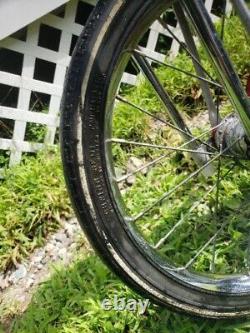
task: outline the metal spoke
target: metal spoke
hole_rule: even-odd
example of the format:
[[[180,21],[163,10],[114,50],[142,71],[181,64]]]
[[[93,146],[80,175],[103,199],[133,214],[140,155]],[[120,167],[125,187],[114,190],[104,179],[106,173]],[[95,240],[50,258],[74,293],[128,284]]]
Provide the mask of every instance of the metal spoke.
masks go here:
[[[172,153],[174,153],[174,151],[172,151],[167,154],[165,154],[159,157],[154,160],[149,162],[137,169],[132,172],[125,175],[118,179],[115,179],[116,182],[119,183],[124,181],[130,177],[134,175],[147,168],[157,164],[164,159],[171,156]],[[191,141],[185,142],[182,146],[181,144],[180,148],[183,148],[195,140],[197,140],[215,129],[220,127],[221,125],[221,124],[211,129],[210,130],[205,132],[199,136],[195,138],[194,137]],[[231,159],[231,156],[224,155],[224,157],[230,157]]]
[[[219,197],[221,178],[221,157],[220,155],[218,162],[218,167],[216,183],[216,191],[215,210],[215,216],[216,214],[215,223],[215,227],[217,230],[219,223]],[[214,238],[213,245],[212,261],[210,266],[210,270],[213,274],[215,271],[215,260],[216,244],[217,238]],[[220,146],[220,152],[222,152],[222,143]]]
[[[144,74],[148,80],[151,84],[167,111],[172,121],[177,127],[182,129],[183,131],[187,133],[188,134],[183,134],[184,139],[186,140],[191,134],[189,130],[179,112],[174,104],[171,99],[169,95],[165,90],[158,79],[146,58],[137,53],[134,53],[134,58],[137,63],[142,70]]]
[[[175,147],[160,145],[153,144],[141,142],[132,141],[123,139],[115,138],[111,138],[113,139],[108,139],[106,140],[107,144],[109,142],[114,143],[131,145],[145,147],[159,149],[176,151],[181,152],[186,152],[194,154],[199,154],[204,155],[215,156],[216,154],[214,153],[200,150],[186,149],[179,147]],[[229,157],[230,157],[230,155],[226,155]]]
[[[219,97],[220,97],[219,93],[216,93],[216,123],[218,124],[220,120],[219,116],[220,112],[219,113],[220,109],[220,101]]]
[[[165,90],[158,79],[146,58],[143,57],[136,52],[133,57],[152,86],[160,99],[174,124],[178,127],[182,129],[189,134],[191,133],[169,95]],[[204,162],[204,157],[207,154],[199,154],[190,152],[192,157],[197,165],[203,165],[205,161]],[[214,171],[213,169],[213,165],[210,165],[210,167],[204,170],[203,173],[206,178],[212,175]],[[198,148],[202,151],[205,151],[204,147],[199,147],[198,147],[196,141],[189,145],[189,148],[195,150]],[[189,136],[183,134],[183,138],[186,142]]]
[[[188,48],[184,42],[183,42],[175,35],[164,21],[162,18],[159,18],[158,20],[159,22],[165,30],[167,30],[169,33],[178,43],[187,53],[192,59],[193,61],[197,63],[197,64],[207,75],[211,80],[212,81],[214,81],[213,77],[209,74],[207,70],[203,67],[199,60],[193,54]]]
[[[190,259],[186,265],[181,267],[172,269],[170,268],[171,271],[180,271],[188,269],[191,265],[192,266],[195,261],[200,255],[210,244],[216,240],[221,233],[225,226],[226,226],[227,222],[228,221],[224,221],[221,226],[215,234],[204,244],[196,254],[195,256]]]
[[[117,94],[116,99],[123,103],[128,105],[138,110],[143,113],[148,115],[154,119],[155,119],[164,124],[170,127],[183,134],[187,135],[194,140],[189,141],[189,143],[196,141],[198,141],[206,146],[211,149],[216,150],[216,148],[203,141],[198,138],[196,138],[192,135],[188,133],[177,127],[171,123],[165,120],[160,118],[161,117],[156,116],[150,112],[131,102],[118,95]]]
[[[156,206],[162,203],[166,198],[170,196],[181,187],[187,183],[192,179],[199,174],[221,156],[234,145],[240,140],[238,139],[230,146],[226,148],[225,149],[210,160],[197,170],[190,175],[180,183],[171,190],[166,192],[162,196],[151,205],[142,212],[137,215],[138,216],[132,217],[133,218],[128,217],[128,221],[131,222],[135,222],[139,219],[146,215],[149,212]]]
[[[204,196],[190,208],[188,212],[183,216],[164,237],[159,240],[157,244],[152,248],[156,249],[159,249],[173,233],[176,229],[186,221],[186,219],[208,196],[209,194],[213,192],[217,185],[216,184],[207,192],[206,192]],[[235,168],[237,164],[235,162],[234,165],[220,178],[223,179]]]
[[[195,203],[194,204],[185,215],[182,216],[182,217],[173,227],[164,237],[160,239],[158,243],[153,247],[155,250],[160,248],[165,242],[174,232],[177,228],[185,222],[187,217],[198,207],[211,192],[215,189],[216,185],[214,185],[200,200]]]
[[[225,30],[226,16],[226,2],[224,2],[224,7],[222,3],[221,6],[223,6],[223,8],[221,8],[222,10],[222,23],[220,35],[222,41],[224,41]]]
[[[181,129],[177,127],[169,122],[157,116],[146,110],[145,110],[139,106],[125,99],[119,95],[117,95],[116,98],[118,100],[125,104],[129,105],[143,113],[144,113],[166,125],[176,130],[185,134],[186,135],[187,133]],[[194,137],[191,135],[190,133],[190,137]],[[158,111],[153,110],[156,112]]]
[[[137,49],[136,48],[133,52],[138,54],[145,58],[147,58],[151,60],[164,66],[172,69],[176,71],[180,72],[189,76],[197,79],[217,87],[222,88],[222,86],[218,83],[213,80],[209,80],[203,77],[187,71],[183,69],[179,68],[175,66],[161,61],[152,57]]]
[[[125,99],[119,95],[118,96],[117,94],[116,99],[123,103],[128,105],[140,111],[141,112],[146,114],[164,124],[186,135],[187,133],[181,129],[177,127],[169,122],[161,118],[146,110],[145,110],[139,106]],[[194,137],[191,135],[190,133],[190,137]],[[153,110],[156,112],[158,111]]]
[[[221,226],[219,230],[206,242],[204,246],[202,246],[200,250],[197,252],[195,256],[191,258],[185,266],[179,268],[171,269],[173,271],[179,271],[188,269],[191,265],[192,266],[195,261],[200,255],[219,235],[225,226],[226,224],[226,220]]]
[[[134,53],[134,58],[144,74],[154,89],[156,93],[160,99],[174,124],[178,127],[182,129],[189,134],[191,133],[169,95],[165,90],[161,84],[155,73],[151,67],[147,59],[143,57],[137,53]],[[200,154],[194,154],[193,155],[191,151],[191,155],[195,162],[199,166],[204,164],[204,155]],[[203,170],[204,177],[208,177],[212,175],[214,171],[213,169],[213,165],[210,165],[207,169]],[[193,142],[188,148],[195,149],[199,148],[196,142]],[[182,134],[185,141],[188,139],[188,135]],[[205,151],[204,147],[200,147],[200,151],[201,150]]]
[[[118,183],[120,183],[126,180],[130,177],[150,167],[159,163],[164,159],[170,155],[165,154],[154,160],[138,168],[132,172],[129,173],[117,179],[116,177],[115,180]]]
[[[250,235],[248,232],[247,242],[246,257],[246,267],[249,273],[250,267]]]
[[[250,33],[250,13],[248,5],[246,1],[244,0],[231,0],[232,3],[235,10],[239,16],[243,25],[248,33],[249,35]]]
[[[202,69],[200,65],[201,61],[199,53],[194,39],[192,29],[191,31],[190,25],[184,11],[183,5],[177,1],[174,6],[175,13],[180,25],[181,31],[182,29],[183,36],[188,47],[193,56],[199,61],[198,65],[196,61],[192,58],[193,65],[197,74],[202,77],[206,77],[206,72]],[[219,124],[217,113],[216,115],[216,106],[208,83],[200,81],[200,85],[205,102],[208,109],[209,119],[212,126]]]

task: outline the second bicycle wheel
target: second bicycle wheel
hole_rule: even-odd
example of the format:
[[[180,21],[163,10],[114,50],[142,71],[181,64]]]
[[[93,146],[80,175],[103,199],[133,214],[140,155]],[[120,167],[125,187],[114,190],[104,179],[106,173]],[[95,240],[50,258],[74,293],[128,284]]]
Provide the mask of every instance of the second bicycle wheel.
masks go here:
[[[248,37],[236,16],[226,18],[223,11],[218,14],[222,17],[215,25],[207,28],[213,38],[211,47],[202,37],[201,25],[197,26],[194,21],[201,16],[207,17],[202,0],[196,1],[195,7],[190,0],[185,11],[182,1],[153,0],[121,1],[108,0],[98,4],[79,40],[73,55],[66,82],[62,107],[61,137],[63,158],[66,180],[78,218],[93,245],[108,264],[125,282],[144,295],[161,304],[196,315],[218,318],[244,316],[250,314],[250,235],[249,231],[250,213],[249,202],[250,196],[249,141],[246,133],[249,120],[244,118],[244,107],[249,101],[245,92],[249,74],[249,68],[246,59],[249,52]],[[160,32],[157,52],[166,52],[166,56],[148,50],[144,45],[150,29]],[[237,83],[237,91],[229,87],[226,75],[229,71]],[[232,67],[223,49],[220,40],[232,58],[238,75],[232,72]],[[213,59],[217,53],[222,55],[220,63]],[[174,56],[173,51],[178,45],[179,53]],[[224,66],[225,77],[218,66]],[[133,82],[136,86],[127,85]]]

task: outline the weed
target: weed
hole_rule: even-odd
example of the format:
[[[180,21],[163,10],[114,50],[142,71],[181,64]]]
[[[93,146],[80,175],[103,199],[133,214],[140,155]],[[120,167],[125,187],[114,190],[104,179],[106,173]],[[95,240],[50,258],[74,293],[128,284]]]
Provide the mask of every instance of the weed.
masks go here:
[[[69,200],[64,183],[61,165],[59,150],[55,148],[46,150],[38,153],[37,157],[31,157],[25,158],[21,165],[6,170],[5,175],[5,179],[1,181],[0,192],[1,199],[0,206],[0,237],[1,241],[0,248],[0,267],[3,271],[12,264],[15,264],[30,253],[36,247],[42,245],[46,236],[60,226],[60,218],[67,217],[72,213]]]

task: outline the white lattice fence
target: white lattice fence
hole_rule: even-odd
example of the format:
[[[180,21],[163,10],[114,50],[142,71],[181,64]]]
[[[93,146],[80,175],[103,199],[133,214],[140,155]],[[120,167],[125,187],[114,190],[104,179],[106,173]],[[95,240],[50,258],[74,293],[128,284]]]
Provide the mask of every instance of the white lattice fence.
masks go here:
[[[65,75],[75,43],[96,1],[92,0],[71,0],[67,5],[43,17],[16,34],[1,41],[0,58],[0,156],[6,156],[9,166],[20,162],[23,153],[33,153],[47,145],[57,143],[57,132],[59,120],[59,109]],[[145,54],[164,62],[165,52],[171,52],[174,57],[179,52],[179,45],[159,23],[155,22],[145,36],[142,47]],[[136,84],[136,75],[127,72],[123,77],[123,82],[129,84]],[[213,13],[218,0],[206,0],[206,6],[215,20],[216,18]],[[174,24],[168,27],[182,40],[181,33],[179,27]],[[166,49],[159,47],[163,40]],[[231,9],[228,2],[227,11]],[[4,164],[0,161],[0,168]]]

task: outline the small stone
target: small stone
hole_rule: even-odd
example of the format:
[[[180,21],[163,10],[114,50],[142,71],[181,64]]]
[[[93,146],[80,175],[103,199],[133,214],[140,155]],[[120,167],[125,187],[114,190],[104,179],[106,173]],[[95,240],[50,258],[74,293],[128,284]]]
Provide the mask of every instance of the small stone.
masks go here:
[[[62,243],[67,242],[67,237],[64,233],[60,233],[56,235],[55,236],[55,240],[58,242]]]
[[[32,278],[28,278],[25,283],[25,288],[27,289],[34,285],[34,279]]]
[[[23,265],[19,265],[17,270],[13,272],[9,278],[9,282],[12,282],[14,284],[18,282],[20,280],[26,277],[27,273],[27,270],[25,266]]]
[[[2,273],[0,276],[0,290],[2,290],[6,289],[9,285],[8,279],[5,277],[4,276]]]
[[[33,266],[32,268],[32,272],[35,274],[36,274],[38,270],[37,266]]]
[[[68,222],[73,225],[77,225],[78,227],[78,223],[77,219],[73,218],[75,219],[72,219]]]
[[[44,257],[34,257],[33,259],[32,257],[31,265],[33,266],[38,264],[41,263],[41,262],[43,258]]]
[[[143,167],[145,163],[141,160],[136,157],[130,157],[128,161],[127,167],[127,171],[128,173],[132,173],[139,169],[139,168]],[[143,175],[146,175],[148,171],[147,168],[145,168],[140,171]]]
[[[117,179],[121,178],[124,174],[124,172],[121,168],[117,167],[115,167],[115,174]]]
[[[64,246],[63,245],[61,242],[57,241],[56,242],[55,244],[54,242],[55,247],[55,251],[53,255],[53,256],[57,255],[58,249],[59,249]]]
[[[42,250],[37,251],[32,259],[33,263],[40,263],[43,259],[45,255],[45,251],[44,249]]]
[[[67,254],[67,249],[65,248],[63,248],[59,250],[58,253],[58,257],[61,259],[65,259],[65,258]]]
[[[59,243],[61,242],[59,242],[55,239],[52,240],[52,246],[53,244],[54,248],[57,248],[58,244]]]
[[[128,189],[129,188],[125,188],[121,190],[121,195],[123,196],[127,193]]]
[[[126,183],[131,186],[136,182],[136,177],[133,175],[131,176],[126,179]]]
[[[23,294],[20,295],[20,294],[16,296],[16,300],[20,303],[25,303],[27,295]]]
[[[76,227],[73,225],[67,224],[69,225],[66,225],[65,229],[65,233],[68,238],[69,238],[73,237],[76,231]]]
[[[70,250],[75,250],[77,247],[77,243],[73,242],[70,246]]]
[[[49,256],[45,256],[41,261],[41,262],[43,265],[47,264],[49,260]]]
[[[52,262],[56,262],[58,260],[58,256],[56,255],[50,258],[51,263]]]
[[[53,256],[53,252],[56,250],[54,245],[51,243],[47,244],[47,245],[45,249],[46,252],[49,256]]]
[[[39,264],[36,266],[38,270],[43,270],[41,269],[45,266],[44,265],[40,263],[41,264]]]

